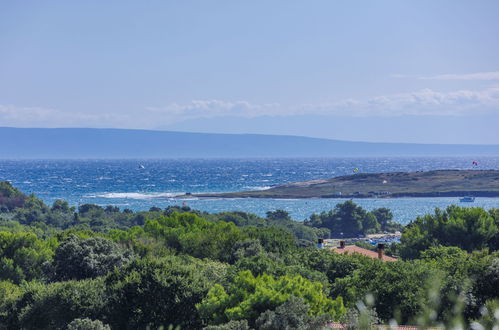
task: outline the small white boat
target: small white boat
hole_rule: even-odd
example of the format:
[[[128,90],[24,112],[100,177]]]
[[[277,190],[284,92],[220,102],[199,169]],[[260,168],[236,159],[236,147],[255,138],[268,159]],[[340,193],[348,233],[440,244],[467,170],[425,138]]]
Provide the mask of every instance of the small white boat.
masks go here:
[[[144,169],[145,167],[145,166],[141,164],[137,167],[140,169]]]
[[[460,202],[473,202],[475,201],[475,197],[470,196],[466,196],[461,198],[460,197]]]

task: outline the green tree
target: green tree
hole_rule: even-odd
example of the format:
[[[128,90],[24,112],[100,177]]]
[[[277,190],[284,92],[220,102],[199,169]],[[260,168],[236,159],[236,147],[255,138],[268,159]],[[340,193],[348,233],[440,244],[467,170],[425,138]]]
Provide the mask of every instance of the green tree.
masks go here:
[[[23,294],[23,290],[18,286],[9,281],[0,281],[0,330],[6,330],[12,328],[11,325],[15,323],[16,315],[13,311],[15,311],[15,306],[19,298]]]
[[[10,212],[17,208],[23,207],[27,197],[24,193],[15,188],[7,181],[0,181],[0,212]]]
[[[410,223],[404,231],[401,238],[401,256],[405,258],[417,258],[421,252],[433,246],[441,245],[448,246],[455,246],[468,251],[478,250],[492,246],[491,242],[498,233],[499,229],[493,216],[488,212],[480,208],[465,208],[454,206],[450,206],[445,210],[436,209],[435,213],[419,217],[413,222]]]
[[[67,325],[67,330],[111,330],[111,328],[107,325],[103,324],[100,320],[94,320],[87,318],[77,318]]]
[[[216,214],[216,217],[220,220],[227,222],[232,222],[238,226],[265,226],[265,219],[259,217],[254,214],[245,212],[237,211],[232,212],[224,212]]]
[[[278,209],[278,210],[266,212],[267,220],[271,222],[280,222],[284,221],[285,222],[293,220],[290,217],[288,212],[284,210]]]
[[[104,313],[106,304],[105,288],[101,279],[95,280],[69,281],[48,284],[30,283],[25,286],[25,292],[16,303],[15,308],[11,313],[17,317],[12,318],[9,327],[13,329],[65,329],[70,322],[77,318],[101,319]]]
[[[293,296],[303,298],[309,307],[309,316],[328,314],[332,320],[344,316],[345,310],[341,296],[333,300],[324,294],[322,284],[315,282],[311,282],[298,275],[291,277],[287,276],[275,277],[266,274],[255,277],[248,271],[241,271],[234,279],[227,291],[222,286],[217,284],[209,291],[207,296],[198,306],[198,310],[205,321],[220,324],[232,320],[238,320],[247,319],[250,325],[254,325],[260,314],[268,310],[274,310]]]
[[[442,274],[430,266],[422,262],[405,262],[401,261],[393,262],[385,262],[375,259],[369,259],[365,258],[366,262],[351,275],[340,279],[336,280],[332,291],[334,294],[341,295],[348,301],[351,308],[353,303],[362,300],[369,293],[373,294],[375,301],[375,309],[382,320],[387,321],[399,314],[401,319],[399,321],[406,323],[415,315],[422,311],[427,299],[426,290],[428,282]]]
[[[350,200],[337,204],[333,211],[323,212],[320,215],[314,214],[304,223],[310,226],[319,228],[324,227],[330,230],[333,237],[350,237],[362,234],[367,234],[379,232],[381,228],[376,217],[372,213],[368,212]]]
[[[379,208],[371,211],[370,213],[375,216],[375,217],[380,225],[381,232],[382,231],[393,232],[401,230],[404,227],[400,224],[392,221],[393,219],[393,215],[390,209],[386,208]]]
[[[260,228],[249,226],[251,227],[245,227],[241,229],[244,234],[253,239],[259,240],[265,251],[275,253],[284,253],[295,249],[296,245],[295,242],[295,238],[287,231],[281,228],[271,227],[266,227]]]
[[[54,252],[53,249],[55,244],[54,240],[45,241],[38,238],[36,234],[27,232],[0,232],[0,280],[10,280],[15,283],[19,283],[24,280],[43,279],[45,275],[44,263],[51,261]]]
[[[116,267],[121,267],[129,262],[132,257],[130,252],[121,248],[115,243],[108,239],[99,237],[83,238],[73,235],[58,245],[54,258],[54,271],[56,280],[63,280],[93,278],[104,275]]]
[[[156,260],[150,259],[136,260],[122,269],[114,271],[106,278],[106,285],[109,298],[109,313],[106,320],[114,329],[142,329],[148,326],[154,329],[160,326],[177,325],[187,329],[193,329],[200,328],[201,323],[195,305],[200,302],[208,290],[213,284],[206,275],[205,268],[200,264],[187,263],[185,259],[171,257],[166,259]]]
[[[260,330],[279,330],[283,329],[290,330],[310,330],[325,329],[327,328],[326,324],[330,321],[330,316],[326,314],[314,317],[309,315],[309,308],[302,298],[295,297],[293,296],[274,310],[268,310],[260,315],[256,321],[256,327]]]

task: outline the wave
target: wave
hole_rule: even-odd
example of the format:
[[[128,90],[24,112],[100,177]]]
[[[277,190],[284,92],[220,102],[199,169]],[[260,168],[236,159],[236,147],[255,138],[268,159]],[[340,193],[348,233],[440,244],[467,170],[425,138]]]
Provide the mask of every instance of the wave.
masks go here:
[[[100,198],[119,199],[143,199],[141,200],[148,199],[169,198],[173,198],[180,195],[184,195],[184,192],[174,193],[142,193],[130,192],[126,193],[110,192],[112,193],[107,193],[85,196],[88,197]]]
[[[242,188],[251,190],[260,191],[267,190],[271,188],[271,186],[245,186]]]

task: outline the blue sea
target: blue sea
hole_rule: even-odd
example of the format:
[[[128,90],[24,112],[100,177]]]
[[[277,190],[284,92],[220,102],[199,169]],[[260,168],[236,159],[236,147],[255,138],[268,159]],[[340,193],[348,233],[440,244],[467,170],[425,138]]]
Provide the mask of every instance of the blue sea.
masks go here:
[[[162,160],[0,160],[0,180],[7,180],[26,193],[34,193],[48,203],[61,199],[68,200],[70,204],[76,206],[81,203],[92,203],[100,205],[115,205],[123,209],[146,210],[153,206],[164,207],[186,204],[192,208],[210,212],[231,211],[236,210],[250,212],[263,216],[270,210],[283,209],[289,212],[293,219],[301,221],[307,218],[313,213],[330,210],[345,199],[217,199],[177,198],[179,194],[206,192],[225,192],[266,189],[275,185],[291,182],[326,178],[351,174],[354,168],[366,173],[401,171],[422,171],[438,169],[499,169],[499,157],[473,157],[451,158],[430,157],[404,158],[389,158],[260,159],[184,159]],[[422,198],[374,199],[353,199],[356,203],[369,210],[381,207],[391,208],[396,221],[406,223],[437,208],[444,208],[452,204],[490,208],[499,208],[499,198],[477,198],[475,203],[460,203],[458,198]],[[477,161],[479,165],[474,167],[472,161]]]

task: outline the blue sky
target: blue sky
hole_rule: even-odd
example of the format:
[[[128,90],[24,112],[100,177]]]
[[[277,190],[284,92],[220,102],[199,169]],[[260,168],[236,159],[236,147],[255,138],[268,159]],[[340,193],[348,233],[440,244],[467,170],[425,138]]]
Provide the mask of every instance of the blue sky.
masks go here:
[[[385,0],[371,1],[122,1],[0,1],[0,126],[33,127],[111,127],[213,132],[286,134],[366,141],[448,143],[499,143],[499,1],[420,0],[416,1]]]

